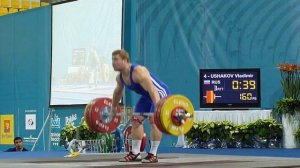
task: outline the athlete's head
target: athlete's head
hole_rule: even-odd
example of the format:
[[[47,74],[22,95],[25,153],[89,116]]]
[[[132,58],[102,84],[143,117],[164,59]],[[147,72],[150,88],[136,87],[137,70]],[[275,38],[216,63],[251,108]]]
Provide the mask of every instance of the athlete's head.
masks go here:
[[[130,63],[129,56],[129,55],[126,51],[121,49],[122,50],[116,50],[112,52],[112,65],[115,71],[119,71],[123,69],[124,69],[125,66]]]

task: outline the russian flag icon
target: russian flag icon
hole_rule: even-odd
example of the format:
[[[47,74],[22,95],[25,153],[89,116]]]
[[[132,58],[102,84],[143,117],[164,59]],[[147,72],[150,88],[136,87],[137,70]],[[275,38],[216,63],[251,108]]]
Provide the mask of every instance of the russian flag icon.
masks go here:
[[[210,80],[204,80],[204,85],[210,85]]]

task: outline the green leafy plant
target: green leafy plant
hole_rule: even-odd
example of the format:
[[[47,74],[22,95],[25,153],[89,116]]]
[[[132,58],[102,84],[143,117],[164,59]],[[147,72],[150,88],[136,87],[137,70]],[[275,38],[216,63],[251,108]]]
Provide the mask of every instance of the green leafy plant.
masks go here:
[[[60,133],[60,140],[59,145],[63,145],[65,144],[65,140],[66,141],[70,142],[71,140],[76,138],[77,133],[77,129],[76,126],[75,126],[72,124],[68,124],[64,126]]]
[[[211,131],[215,133],[215,134],[214,138],[218,138],[220,140],[226,140],[226,142],[230,142],[232,138],[232,131],[234,127],[232,123],[233,122],[227,121],[224,121],[220,122],[216,122],[215,124],[215,128]]]
[[[199,123],[194,123],[194,124],[190,131],[186,134],[188,143],[192,142],[194,140],[198,139],[200,141],[205,142],[212,138],[213,134],[212,136],[211,130],[213,130],[215,123],[211,122],[197,122]]]
[[[190,143],[195,139],[196,139],[198,135],[198,130],[199,132],[198,127],[198,123],[194,123],[189,132],[186,134],[187,142]]]
[[[275,119],[270,118],[264,120],[260,119],[250,123],[237,125],[232,123],[228,121],[218,122],[204,122],[194,123],[194,124],[190,131],[186,134],[188,143],[190,143],[194,140],[198,140],[201,142],[207,142],[213,138],[221,140],[225,139],[227,143],[232,143],[234,139],[250,145],[254,142],[252,142],[253,137],[257,137],[269,139],[277,139],[280,141],[282,138],[282,125],[277,123]]]
[[[300,109],[300,66],[295,64],[279,64],[278,68],[279,68],[281,75],[281,84],[283,89],[284,97],[283,99],[276,102],[277,106],[274,110],[274,112],[278,114],[282,114],[286,115],[287,114],[294,115],[296,111]]]
[[[59,144],[62,145],[66,144],[65,143],[65,141],[69,142],[72,140],[77,138],[79,140],[93,140],[97,139],[97,132],[92,131],[88,126],[86,122],[83,117],[81,120],[80,126],[77,127],[72,124],[68,124],[64,126],[60,133],[60,140]]]
[[[275,112],[278,114],[289,114],[294,115],[296,111],[300,111],[300,99],[288,98],[284,98],[284,99],[277,101],[277,108],[274,109],[274,113]]]
[[[85,121],[83,120],[81,124],[78,128],[78,133],[79,137],[77,137],[81,140],[95,140],[97,137],[97,133],[91,130],[90,129]]]
[[[231,122],[227,121],[224,121],[220,122],[204,122],[194,123],[193,127],[191,129],[187,134],[187,139],[188,143],[192,142],[194,140],[198,139],[199,141],[206,142],[214,138],[214,139],[225,140],[228,142],[232,139],[232,134],[234,126]]]
[[[254,135],[253,133],[253,135],[261,138],[273,139],[278,138],[276,139],[280,139],[282,138],[282,134],[283,130],[282,129],[282,125],[277,123],[275,119],[270,118],[268,119],[263,120],[261,119],[255,121],[255,122],[248,124],[252,126],[249,127],[252,127]]]
[[[251,139],[249,138],[253,136],[252,135],[249,130],[248,127],[248,125],[246,124],[243,124],[239,125],[234,125],[232,132],[232,136],[234,140],[235,139],[239,141],[248,141]]]
[[[281,75],[281,84],[283,88],[284,96],[286,98],[291,98],[298,99],[300,95],[300,66],[296,64],[279,64],[278,68],[279,68]]]
[[[198,137],[199,140],[206,142],[213,138],[216,138],[216,131],[215,129],[216,123],[212,122],[206,122],[208,123],[202,122],[204,123],[200,123],[199,126],[200,131],[197,137]]]
[[[269,121],[269,125],[268,138],[271,139],[275,139],[277,138],[278,140],[282,140],[283,134],[283,128],[282,124],[277,123],[277,121],[276,120],[271,118],[270,120],[269,118],[270,123]]]
[[[295,137],[298,142],[300,142],[300,125],[295,133]]]

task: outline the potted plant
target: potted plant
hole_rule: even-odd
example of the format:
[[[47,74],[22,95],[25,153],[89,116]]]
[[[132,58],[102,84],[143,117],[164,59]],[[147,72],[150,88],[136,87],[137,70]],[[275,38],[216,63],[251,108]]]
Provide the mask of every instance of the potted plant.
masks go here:
[[[81,140],[95,140],[97,137],[97,132],[92,131],[88,126],[85,120],[84,119],[81,123],[81,125],[77,128],[78,130],[78,139]]]
[[[229,144],[229,147],[232,139],[232,131],[234,127],[232,122],[228,121],[222,121],[220,122],[216,122],[215,124],[215,128],[216,140],[219,141],[221,149],[222,148],[227,148]]]
[[[298,142],[300,142],[300,125],[295,133],[295,137]]]
[[[294,116],[296,112],[299,112],[300,104],[300,99],[289,97],[291,98],[284,98],[281,100],[277,101],[277,108],[275,110],[277,113],[282,115],[289,116],[289,117]]]
[[[282,116],[283,132],[283,146],[286,148],[296,148],[297,146],[295,138],[295,134],[296,130],[298,127],[300,119],[300,84],[300,66],[296,64],[279,64],[279,68],[281,76],[281,83],[283,90],[284,95],[283,99],[280,100],[276,102],[277,106],[274,110],[275,113]]]
[[[248,124],[241,124],[239,125],[234,125],[232,133],[232,141],[233,147],[237,148],[248,147],[250,146],[252,134],[251,134],[249,129],[248,128]]]
[[[211,122],[198,122],[200,123],[195,123],[192,128],[187,135],[189,144],[193,145],[194,148],[207,148],[207,143],[211,137],[210,135],[211,133]]]
[[[64,126],[60,133],[60,140],[59,145],[65,145],[72,140],[76,138],[77,133],[77,129],[76,126],[75,126],[72,124],[68,124]]]
[[[215,128],[215,122],[197,122],[199,123],[194,123],[194,124],[190,131],[186,134],[188,143],[191,148],[205,148],[209,147],[207,145],[208,142],[215,138],[216,131],[214,130]]]
[[[254,122],[253,121],[254,131],[254,140],[256,144],[259,148],[268,148],[266,147],[274,148],[279,147],[279,141],[281,141],[282,135],[282,125],[277,123],[275,119],[270,118],[268,119],[263,119],[265,120],[260,119]]]

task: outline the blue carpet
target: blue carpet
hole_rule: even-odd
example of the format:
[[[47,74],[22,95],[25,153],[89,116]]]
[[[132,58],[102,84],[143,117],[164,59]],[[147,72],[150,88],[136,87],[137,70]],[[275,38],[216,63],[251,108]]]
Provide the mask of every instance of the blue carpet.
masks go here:
[[[158,153],[176,153],[197,154],[218,155],[225,155],[246,156],[255,156],[276,157],[281,157],[300,158],[300,149],[245,149],[247,148],[239,149],[187,149],[183,148],[167,147],[160,147],[158,151]],[[0,159],[14,159],[18,158],[21,159],[32,158],[30,159],[37,158],[63,158],[64,156],[69,154],[68,151],[52,151],[48,152],[40,151],[37,151],[33,152],[0,152]]]
[[[254,149],[249,148],[235,149],[231,148],[227,149],[193,149],[179,148],[163,147],[159,149],[159,153],[179,153],[198,154],[218,155],[228,155],[247,156],[257,156],[276,157],[287,157],[300,158],[300,149]]]
[[[9,159],[22,158],[20,159],[27,158],[58,158],[62,157],[63,158],[64,156],[69,154],[69,152],[67,151],[53,151],[49,152],[39,151],[35,151],[33,152],[0,152],[0,159]]]

